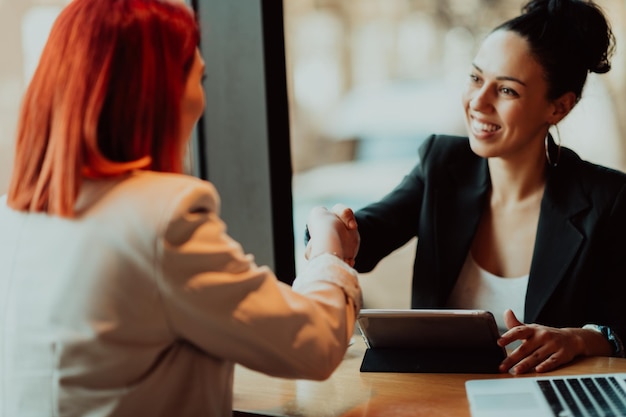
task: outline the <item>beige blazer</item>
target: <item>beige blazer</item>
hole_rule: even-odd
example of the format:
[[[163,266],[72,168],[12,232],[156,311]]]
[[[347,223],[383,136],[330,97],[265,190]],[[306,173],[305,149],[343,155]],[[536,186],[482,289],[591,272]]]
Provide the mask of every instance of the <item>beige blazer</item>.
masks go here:
[[[211,184],[188,176],[139,171],[121,179],[85,182],[77,203],[78,217],[70,220],[42,214],[28,214],[7,209],[5,197],[0,197],[0,417],[98,416],[226,416],[231,414],[233,363],[280,377],[322,379],[328,377],[343,358],[361,302],[356,273],[333,255],[322,255],[310,261],[292,287],[279,282],[267,267],[258,266],[228,234],[219,214],[219,196]]]

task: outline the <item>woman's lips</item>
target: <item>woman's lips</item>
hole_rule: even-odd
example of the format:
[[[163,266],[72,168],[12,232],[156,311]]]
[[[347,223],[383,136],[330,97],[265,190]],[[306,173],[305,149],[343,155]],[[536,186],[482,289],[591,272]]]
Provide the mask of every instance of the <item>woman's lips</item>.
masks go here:
[[[470,126],[473,133],[478,136],[487,136],[492,134],[500,130],[501,126],[496,124],[490,123],[473,118],[470,118]]]

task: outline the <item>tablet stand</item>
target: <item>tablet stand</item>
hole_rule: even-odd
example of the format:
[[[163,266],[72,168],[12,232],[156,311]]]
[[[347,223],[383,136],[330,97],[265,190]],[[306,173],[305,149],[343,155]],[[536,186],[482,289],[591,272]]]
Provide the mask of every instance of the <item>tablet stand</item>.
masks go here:
[[[488,348],[472,349],[408,348],[367,348],[360,368],[360,372],[426,373],[499,373],[498,367],[505,357],[505,353],[503,349],[497,346],[492,349]]]

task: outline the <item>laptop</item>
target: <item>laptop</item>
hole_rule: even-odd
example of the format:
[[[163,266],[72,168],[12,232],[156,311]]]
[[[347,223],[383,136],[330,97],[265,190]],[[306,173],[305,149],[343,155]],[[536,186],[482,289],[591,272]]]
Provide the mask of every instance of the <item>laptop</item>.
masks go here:
[[[595,417],[626,416],[626,373],[600,374],[534,377],[525,377],[471,380],[466,381],[465,387],[472,417]]]

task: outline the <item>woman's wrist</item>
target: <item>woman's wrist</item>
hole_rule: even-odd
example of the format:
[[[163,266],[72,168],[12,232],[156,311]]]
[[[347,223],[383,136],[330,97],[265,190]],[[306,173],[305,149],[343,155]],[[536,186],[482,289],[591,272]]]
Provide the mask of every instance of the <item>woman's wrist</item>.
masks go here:
[[[309,261],[319,256],[326,254],[333,255],[347,264],[351,267],[353,267],[355,262],[353,258],[348,258],[344,257],[337,252],[333,251],[321,251],[310,255],[308,259]]]
[[[605,342],[610,346],[610,354],[605,356],[624,357],[624,348],[621,339],[614,333],[610,327],[606,326],[599,325],[593,324],[587,324],[582,327],[583,331],[584,330],[590,331],[595,333],[596,335],[600,335]]]
[[[310,255],[309,260],[315,259],[316,257],[327,254],[332,255],[338,258],[343,260],[343,258],[338,252],[334,251],[327,251],[323,250],[321,251],[315,252]]]

